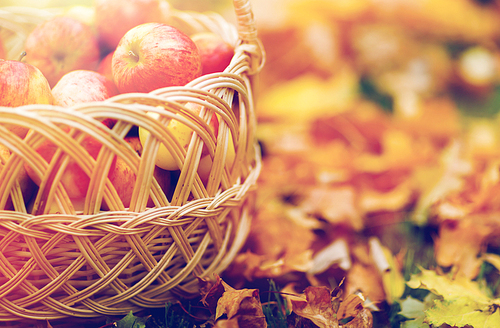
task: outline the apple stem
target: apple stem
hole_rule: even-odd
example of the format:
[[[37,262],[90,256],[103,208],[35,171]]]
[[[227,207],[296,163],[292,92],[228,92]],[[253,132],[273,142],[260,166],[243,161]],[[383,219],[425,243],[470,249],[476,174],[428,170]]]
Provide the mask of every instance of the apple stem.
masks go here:
[[[129,56],[135,58],[133,59],[138,60],[138,56],[131,50],[129,50],[128,54]]]
[[[24,50],[20,55],[18,61],[20,61],[21,63],[22,60],[27,54]]]

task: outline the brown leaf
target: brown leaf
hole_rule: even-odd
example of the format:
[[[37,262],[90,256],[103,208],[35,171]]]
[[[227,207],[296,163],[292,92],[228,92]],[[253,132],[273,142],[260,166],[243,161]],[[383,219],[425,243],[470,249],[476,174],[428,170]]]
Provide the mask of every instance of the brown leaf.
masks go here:
[[[483,213],[485,214],[472,215],[460,220],[445,220],[440,224],[439,233],[439,237],[435,241],[435,254],[436,262],[442,266],[454,266],[457,273],[465,276],[471,279],[475,278],[479,272],[482,261],[479,256],[488,238],[497,238],[500,234],[500,218],[498,214],[490,213]]]
[[[215,317],[215,319],[220,318],[224,313],[229,319],[237,318],[238,326],[240,328],[261,327],[265,328],[267,325],[260,300],[259,295],[259,291],[256,289],[248,289],[236,290],[221,280],[223,286],[225,291],[218,301]]]
[[[208,307],[208,308],[212,314],[215,314],[219,298],[223,295],[224,291],[224,287],[223,287],[221,278],[216,274],[216,280],[213,282],[207,279],[198,278],[200,286],[200,295],[202,295],[201,301],[204,306]]]
[[[381,277],[377,269],[373,266],[369,265],[365,265],[355,262],[347,274],[345,292],[349,295],[354,293],[357,291],[361,291],[366,297],[375,302],[385,300],[385,294]]]
[[[345,325],[344,324],[343,328],[372,328],[373,326],[373,316],[371,312],[367,309],[363,308],[354,319],[349,322]]]
[[[339,327],[336,315],[333,310],[332,303],[331,290],[325,286],[313,287],[309,286],[305,290],[306,301],[291,300],[292,304],[292,311],[300,316],[308,319],[321,328],[326,328]]]
[[[355,294],[350,294],[346,299],[341,302],[339,308],[337,312],[337,317],[339,320],[358,317],[356,316],[364,309],[363,304],[364,300],[359,296]]]
[[[231,319],[225,320],[221,320],[217,321],[214,327],[215,328],[237,328],[241,327],[238,324],[238,320],[237,318],[233,318]]]

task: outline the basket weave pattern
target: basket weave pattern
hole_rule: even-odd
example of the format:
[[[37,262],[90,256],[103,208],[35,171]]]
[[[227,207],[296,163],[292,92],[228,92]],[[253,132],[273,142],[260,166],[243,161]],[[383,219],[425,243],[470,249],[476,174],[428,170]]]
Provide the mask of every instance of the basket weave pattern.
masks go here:
[[[190,33],[209,30],[218,33],[235,46],[235,54],[229,67],[223,72],[203,76],[182,87],[169,87],[146,94],[123,94],[102,102],[81,104],[68,109],[50,105],[32,105],[15,108],[0,107],[0,143],[10,150],[10,158],[0,161],[0,321],[24,319],[47,320],[68,317],[93,317],[105,315],[122,315],[142,308],[163,307],[165,303],[177,297],[188,297],[198,293],[197,277],[212,277],[228,266],[244,242],[249,229],[256,183],[261,167],[258,147],[255,138],[256,123],[252,91],[253,79],[263,64],[263,53],[258,41],[248,0],[234,0],[234,6],[238,22],[236,27],[226,22],[219,15],[174,11],[171,18]],[[36,10],[25,8],[0,8],[0,32],[8,47],[10,59],[17,57],[27,34],[39,23],[58,14],[57,10]],[[76,162],[90,178],[90,185],[81,211],[70,199],[60,180],[70,159]],[[120,157],[137,176],[130,207],[126,209],[107,176],[114,157]],[[172,191],[166,194],[154,175],[156,153],[160,144],[165,145],[181,168],[175,177]],[[18,177],[25,165],[31,167],[42,181],[29,206],[22,193]],[[194,130],[188,149],[184,149],[164,126],[171,120],[178,120]],[[125,140],[126,135],[139,126],[148,130],[151,136],[144,145],[140,156]],[[203,149],[207,149],[213,163],[207,182],[202,180],[197,172]],[[48,164],[35,150],[40,144],[48,139],[59,149]],[[89,135],[103,145],[95,160],[80,143]],[[13,125],[29,128],[30,132],[23,140],[6,128]],[[235,146],[235,158],[232,166],[225,160],[231,136]],[[219,129],[216,137],[207,122],[214,112],[219,118]],[[199,116],[193,112],[185,103],[198,103],[204,108]],[[100,122],[110,117],[118,122],[110,129]],[[146,112],[157,112],[161,118],[155,119]],[[47,214],[55,206],[58,214]],[[9,203],[14,208],[6,210]],[[102,211],[104,203],[108,210]]]

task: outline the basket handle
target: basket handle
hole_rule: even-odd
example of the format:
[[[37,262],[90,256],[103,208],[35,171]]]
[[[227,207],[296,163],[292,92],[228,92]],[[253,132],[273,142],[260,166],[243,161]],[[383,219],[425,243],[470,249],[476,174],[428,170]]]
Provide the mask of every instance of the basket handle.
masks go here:
[[[250,0],[233,0],[237,21],[238,33],[241,40],[251,43],[255,42],[257,39],[257,30],[251,5]]]
[[[251,0],[233,0],[233,3],[237,20],[237,28],[239,37],[242,42],[246,44],[246,52],[250,53],[252,59],[250,75],[257,74],[262,68],[265,61],[265,53],[262,45],[257,35],[257,29],[256,24],[251,6]]]

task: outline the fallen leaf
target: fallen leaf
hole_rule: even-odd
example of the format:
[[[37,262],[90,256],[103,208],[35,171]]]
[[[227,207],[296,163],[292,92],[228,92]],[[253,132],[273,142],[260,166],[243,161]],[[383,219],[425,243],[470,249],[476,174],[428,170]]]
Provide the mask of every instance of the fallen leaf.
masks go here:
[[[445,275],[439,275],[435,270],[428,270],[421,268],[421,272],[411,276],[411,279],[406,283],[410,288],[415,289],[419,288],[428,290],[437,295],[441,296],[446,301],[454,300],[462,297],[466,297],[481,305],[487,305],[491,303],[491,299],[480,286],[477,282],[471,280],[463,276],[458,276],[453,279],[449,276]]]
[[[119,328],[145,328],[146,326],[146,322],[148,321],[149,317],[138,317],[134,315],[132,311],[130,311],[127,315],[120,320],[116,322],[116,327]]]
[[[345,69],[341,73],[337,74],[326,80],[313,74],[305,74],[288,81],[278,84],[262,95],[259,107],[261,111],[260,118],[284,120],[290,123],[304,123],[315,119],[324,115],[343,111],[349,108],[357,96],[357,76],[351,69]]]
[[[226,320],[224,319],[218,320],[215,325],[214,328],[240,328],[239,324],[238,323],[238,318],[234,318]]]
[[[205,307],[206,306],[212,314],[215,314],[219,298],[224,294],[224,288],[220,276],[216,275],[214,283],[208,279],[204,279],[198,278],[200,286],[200,295],[202,296],[201,301]]]
[[[238,323],[238,327],[244,328],[251,327],[261,327],[266,328],[267,326],[266,320],[262,308],[259,296],[259,291],[256,289],[248,289],[236,290],[223,281],[221,281],[225,291],[218,301],[215,317],[216,320],[226,313],[228,320],[236,318]]]
[[[355,318],[346,324],[341,327],[346,328],[372,328],[373,326],[373,316],[371,312],[371,311],[366,308],[362,308],[359,312]]]
[[[321,273],[326,270],[335,263],[341,268],[346,271],[351,267],[351,262],[348,245],[346,240],[342,238],[334,241],[330,244],[319,251],[314,255],[312,266],[309,270],[308,273],[313,275]]]
[[[486,223],[487,219],[483,217],[475,216],[471,216],[460,220],[446,220],[439,225],[439,235],[435,240],[435,258],[438,265],[445,267],[453,266],[455,271],[459,274],[471,279],[475,278],[478,274],[483,261],[480,257],[486,238],[494,232],[490,225]]]
[[[450,300],[436,300],[433,306],[426,311],[426,319],[425,321],[437,327],[446,324],[451,326],[462,327],[466,326],[482,328],[496,328],[500,326],[500,311],[498,311],[498,306],[491,305],[487,306],[477,303],[472,299],[468,297],[460,297]]]
[[[351,186],[325,186],[319,185],[308,190],[305,199],[301,202],[300,207],[307,213],[321,217],[333,224],[339,224],[349,226],[355,230],[361,230],[363,226],[362,218],[356,203],[356,190]]]
[[[342,301],[337,312],[337,319],[340,321],[344,321],[349,322],[353,319],[357,317],[364,308],[363,304],[364,300],[358,295],[354,294],[350,294],[344,299]]]
[[[308,319],[321,328],[338,328],[339,326],[336,315],[333,310],[332,304],[331,289],[322,286],[318,287],[307,287],[304,292],[307,301],[302,301],[292,300],[292,311],[300,316]]]
[[[375,302],[383,301],[386,298],[383,286],[382,278],[379,272],[374,265],[364,265],[358,262],[354,262],[351,268],[347,273],[345,287],[345,293],[349,295],[361,291],[366,297]]]

